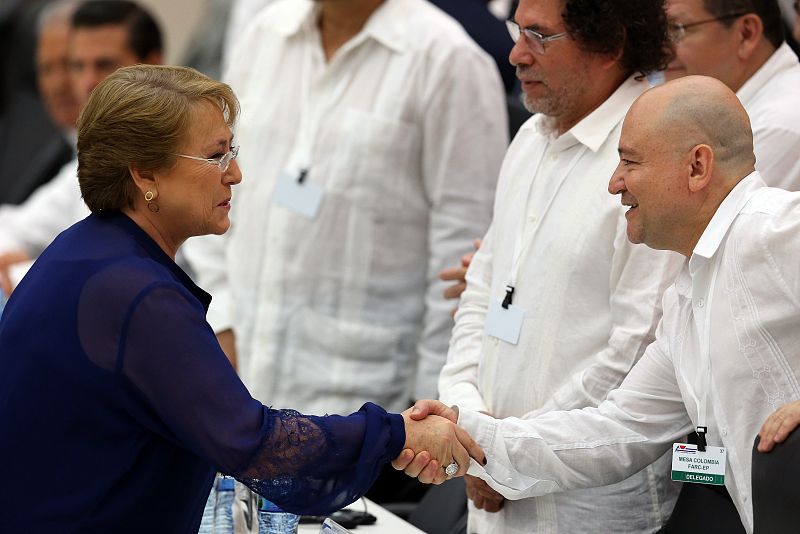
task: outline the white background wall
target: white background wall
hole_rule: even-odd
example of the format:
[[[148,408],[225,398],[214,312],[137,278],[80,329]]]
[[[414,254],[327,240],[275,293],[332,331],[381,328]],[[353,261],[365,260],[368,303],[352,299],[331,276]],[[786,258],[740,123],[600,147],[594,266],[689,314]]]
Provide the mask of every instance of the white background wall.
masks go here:
[[[183,58],[191,36],[205,15],[206,5],[206,0],[136,0],[142,5],[147,7],[157,19],[165,36],[166,62],[170,64],[178,64]]]

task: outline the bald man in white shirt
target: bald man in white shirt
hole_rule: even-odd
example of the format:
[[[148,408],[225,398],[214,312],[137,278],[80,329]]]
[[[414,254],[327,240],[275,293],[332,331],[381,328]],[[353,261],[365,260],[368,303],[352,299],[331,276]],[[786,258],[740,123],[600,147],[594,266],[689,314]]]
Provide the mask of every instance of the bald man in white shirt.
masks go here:
[[[673,478],[694,480],[681,465],[682,450],[699,459],[696,465],[718,465],[722,474],[700,480],[726,484],[747,532],[753,532],[750,461],[753,441],[762,423],[778,406],[800,398],[800,275],[795,262],[800,250],[800,194],[767,187],[756,170],[749,118],[733,92],[715,78],[692,76],[649,90],[635,102],[625,120],[619,144],[620,162],[608,186],[626,208],[627,236],[633,242],[682,254],[687,259],[675,283],[664,295],[664,313],[654,341],[624,381],[599,407],[499,420],[472,410],[454,410],[434,401],[418,402],[418,418],[430,413],[446,414],[466,429],[486,451],[487,467],[472,464],[469,473],[482,478],[507,498],[516,499],[611,483],[627,477],[671,449],[681,453],[673,456]],[[701,433],[706,450],[678,443],[692,429]]]

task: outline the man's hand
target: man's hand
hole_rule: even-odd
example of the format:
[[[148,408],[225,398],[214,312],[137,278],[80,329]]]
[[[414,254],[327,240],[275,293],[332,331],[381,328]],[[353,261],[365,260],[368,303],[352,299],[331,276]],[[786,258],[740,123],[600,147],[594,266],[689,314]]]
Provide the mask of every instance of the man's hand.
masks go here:
[[[460,266],[442,270],[439,275],[439,278],[444,281],[455,281],[456,283],[448,287],[443,292],[445,299],[458,299],[466,288],[466,272],[474,256],[475,252],[473,251],[462,256]],[[475,251],[479,250],[481,243],[481,239],[475,239],[474,243]],[[455,308],[452,313],[455,314]]]
[[[767,418],[759,432],[760,440],[758,447],[758,451],[764,453],[771,451],[777,443],[782,443],[800,424],[800,400],[783,405]]]
[[[31,260],[27,253],[21,250],[16,250],[0,255],[0,288],[5,295],[9,296],[13,290],[10,274],[10,269],[13,265]]]
[[[473,503],[476,508],[487,512],[494,513],[499,511],[503,507],[505,499],[502,495],[490,487],[486,482],[479,478],[466,474],[465,479],[467,496]]]
[[[421,420],[430,415],[436,415],[447,419],[454,423],[458,422],[458,414],[457,407],[450,407],[437,400],[425,399],[423,400],[418,400],[411,409],[410,416],[413,420]]]
[[[440,484],[449,478],[443,469],[453,462],[458,463],[458,471],[452,476],[463,476],[468,469],[470,456],[485,464],[485,456],[482,450],[472,438],[451,420],[432,413],[422,417],[419,413],[412,417],[412,408],[402,413],[406,428],[406,441],[405,448],[391,464],[398,470],[402,469],[410,476],[418,478],[423,483]],[[451,410],[437,401],[426,401],[432,403],[438,403],[447,410]]]

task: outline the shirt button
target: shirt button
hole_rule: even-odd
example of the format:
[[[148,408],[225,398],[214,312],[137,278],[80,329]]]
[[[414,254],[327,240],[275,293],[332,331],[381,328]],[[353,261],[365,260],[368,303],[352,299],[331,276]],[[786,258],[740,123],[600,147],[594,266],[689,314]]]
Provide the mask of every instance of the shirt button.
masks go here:
[[[722,428],[720,432],[721,436],[727,436],[727,430],[726,428]]]
[[[703,307],[705,302],[704,303],[704,298],[699,298],[698,301],[698,305],[701,309]]]
[[[534,222],[536,220],[536,216],[534,215],[529,215],[528,218],[529,222]]]

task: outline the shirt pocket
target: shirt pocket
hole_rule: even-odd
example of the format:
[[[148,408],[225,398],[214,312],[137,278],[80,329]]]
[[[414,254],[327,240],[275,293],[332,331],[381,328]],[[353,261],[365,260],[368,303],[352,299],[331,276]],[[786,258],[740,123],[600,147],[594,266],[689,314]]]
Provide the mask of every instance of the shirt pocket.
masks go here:
[[[325,315],[313,309],[307,308],[300,312],[290,328],[289,343],[293,345],[291,367],[294,376],[303,377],[303,387],[296,394],[314,401],[318,395],[334,397],[346,402],[351,400],[354,406],[370,400],[382,405],[390,405],[403,395],[413,367],[408,350],[403,352],[404,334],[403,329],[344,320]]]
[[[340,139],[336,141],[337,155],[332,163],[329,188],[332,193],[347,195],[356,202],[367,207],[379,208],[382,212],[400,210],[428,209],[422,180],[421,157],[421,134],[416,124],[386,118],[350,108],[344,115]]]

